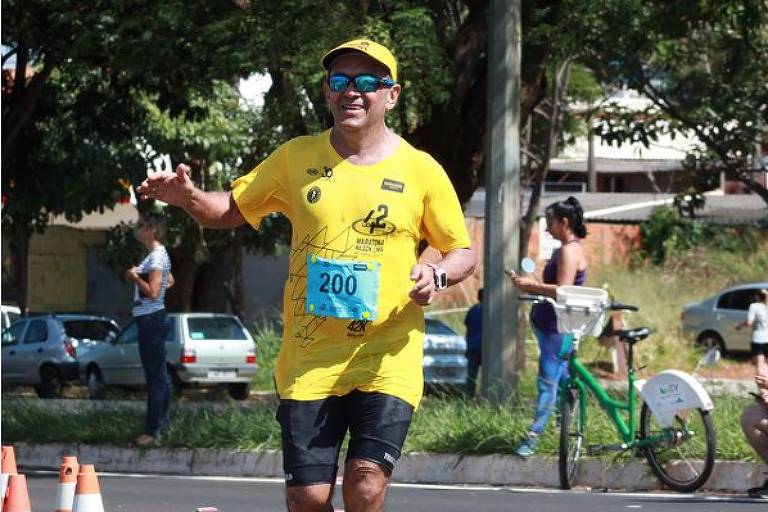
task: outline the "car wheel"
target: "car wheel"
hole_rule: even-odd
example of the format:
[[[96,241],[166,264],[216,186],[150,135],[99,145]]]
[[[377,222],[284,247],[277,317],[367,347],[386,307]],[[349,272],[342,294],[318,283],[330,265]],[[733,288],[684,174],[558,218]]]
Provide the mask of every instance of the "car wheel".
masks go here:
[[[171,380],[172,390],[173,397],[179,399],[183,394],[184,388],[184,384],[173,367],[168,366],[167,370]]]
[[[706,332],[700,335],[697,341],[698,346],[702,347],[705,350],[709,350],[713,348],[717,348],[720,351],[721,355],[726,355],[727,351],[723,339],[717,333],[709,331],[711,332]]]
[[[101,399],[104,395],[104,382],[99,369],[95,367],[90,367],[87,372],[86,382],[88,390],[89,398],[94,399]]]
[[[250,383],[229,383],[228,386],[228,392],[231,397],[236,400],[245,400],[249,397],[250,391]]]
[[[63,381],[59,372],[54,366],[47,365],[40,368],[40,384],[36,389],[38,396],[45,399],[61,397],[63,386]]]

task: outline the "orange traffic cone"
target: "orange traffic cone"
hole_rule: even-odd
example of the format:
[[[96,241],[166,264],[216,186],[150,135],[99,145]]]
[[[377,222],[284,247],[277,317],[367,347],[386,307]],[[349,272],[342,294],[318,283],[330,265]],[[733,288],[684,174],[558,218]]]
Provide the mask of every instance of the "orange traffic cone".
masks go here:
[[[25,475],[18,475],[9,475],[8,490],[8,494],[3,507],[3,512],[31,512],[31,506],[27,488],[26,478]]]
[[[13,446],[3,444],[1,453],[0,476],[0,505],[4,503],[7,495],[9,476],[17,474],[17,470],[15,460],[15,456]]]
[[[55,512],[72,512],[78,473],[78,464],[76,456],[64,456],[60,466],[59,479],[59,483],[57,491]]]
[[[94,465],[90,464],[80,465],[77,479],[76,492],[74,500],[73,512],[104,512],[104,509],[97,476],[95,470]]]

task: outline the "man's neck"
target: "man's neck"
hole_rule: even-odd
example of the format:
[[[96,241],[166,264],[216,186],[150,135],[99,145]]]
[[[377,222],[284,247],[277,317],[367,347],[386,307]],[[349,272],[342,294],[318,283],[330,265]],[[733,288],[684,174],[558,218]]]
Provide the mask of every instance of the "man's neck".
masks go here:
[[[375,128],[350,131],[336,127],[332,128],[330,138],[331,144],[339,155],[350,163],[357,165],[373,165],[385,159],[393,153],[399,144],[399,138],[384,125]]]

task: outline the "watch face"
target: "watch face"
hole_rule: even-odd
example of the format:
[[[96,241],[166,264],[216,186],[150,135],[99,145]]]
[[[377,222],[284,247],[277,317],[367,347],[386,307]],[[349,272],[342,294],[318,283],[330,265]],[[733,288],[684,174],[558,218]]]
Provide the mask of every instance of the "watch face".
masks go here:
[[[447,274],[444,269],[437,267],[433,267],[434,273],[435,285],[438,290],[441,290],[447,288]]]

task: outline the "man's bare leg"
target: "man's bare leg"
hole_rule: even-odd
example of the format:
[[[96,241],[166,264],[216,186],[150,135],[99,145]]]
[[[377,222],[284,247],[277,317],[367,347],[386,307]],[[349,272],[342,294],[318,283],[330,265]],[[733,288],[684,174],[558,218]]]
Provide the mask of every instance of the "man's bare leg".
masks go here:
[[[333,512],[332,502],[333,492],[333,485],[329,484],[317,484],[306,486],[296,486],[286,487],[286,503],[288,512]]]
[[[391,477],[384,468],[377,463],[363,459],[349,459],[346,464],[343,481],[343,493],[345,508],[345,512],[375,512],[382,511],[387,487]]]

